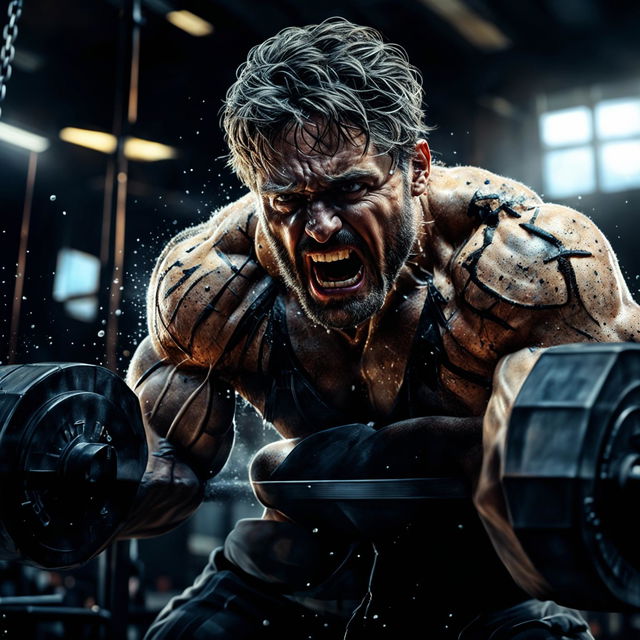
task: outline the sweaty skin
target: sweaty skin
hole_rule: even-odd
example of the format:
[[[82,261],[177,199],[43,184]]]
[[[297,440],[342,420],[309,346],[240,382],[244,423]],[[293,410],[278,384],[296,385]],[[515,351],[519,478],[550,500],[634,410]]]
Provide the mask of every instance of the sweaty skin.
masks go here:
[[[150,457],[138,518],[125,530],[126,535],[156,534],[187,517],[200,501],[202,481],[220,470],[232,444],[234,391],[247,400],[286,438],[300,438],[336,424],[312,423],[298,412],[270,412],[273,383],[270,358],[281,347],[272,330],[274,304],[282,307],[293,356],[322,401],[338,414],[385,426],[412,417],[411,426],[445,453],[425,463],[424,476],[466,474],[476,488],[475,503],[502,558],[518,584],[536,596],[546,589],[511,532],[499,484],[499,469],[510,408],[540,349],[561,343],[635,340],[640,333],[640,311],[627,289],[609,243],[590,220],[572,209],[544,202],[524,185],[478,168],[431,166],[426,142],[420,141],[406,167],[394,167],[389,158],[346,143],[333,155],[290,153],[277,176],[263,176],[257,191],[216,212],[207,222],[181,233],[170,242],[159,259],[150,284],[148,300],[149,335],[136,350],[127,379],[139,395],[152,447],[162,437],[170,444],[163,455]],[[355,252],[361,268],[355,284],[336,291],[318,284],[325,272],[313,260],[346,246]],[[422,416],[394,416],[411,358],[428,361],[431,380],[417,381],[417,397],[430,410]],[[436,319],[437,353],[414,353],[416,334],[426,304]],[[348,320],[378,296],[382,307],[355,326]],[[392,264],[403,249],[397,234],[403,225],[411,229],[409,257]],[[280,460],[277,444],[270,467]]]

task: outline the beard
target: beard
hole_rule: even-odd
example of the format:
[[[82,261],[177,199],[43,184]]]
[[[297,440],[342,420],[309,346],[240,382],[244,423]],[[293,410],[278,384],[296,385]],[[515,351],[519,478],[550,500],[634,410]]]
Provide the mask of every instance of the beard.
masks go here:
[[[296,248],[296,261],[292,261],[280,237],[273,233],[267,223],[263,225],[269,245],[275,256],[281,277],[289,290],[293,291],[306,315],[314,322],[326,328],[344,329],[357,326],[378,312],[382,307],[400,271],[409,256],[417,235],[416,225],[414,221],[409,183],[405,175],[403,190],[403,196],[399,224],[391,228],[385,229],[385,255],[384,266],[375,261],[364,240],[349,228],[344,227],[327,242],[322,244],[305,235]],[[302,256],[304,252],[329,251],[345,246],[357,247],[367,261],[365,265],[367,281],[366,291],[325,303],[321,303],[312,296],[309,283],[306,279]]]

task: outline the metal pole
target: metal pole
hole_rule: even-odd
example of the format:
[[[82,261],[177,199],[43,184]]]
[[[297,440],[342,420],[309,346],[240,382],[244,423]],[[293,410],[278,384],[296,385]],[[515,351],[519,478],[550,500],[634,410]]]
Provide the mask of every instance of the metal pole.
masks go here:
[[[37,165],[38,153],[31,151],[29,158],[25,197],[24,201],[18,255],[16,278],[12,308],[8,361],[12,363],[16,362],[16,357],[22,302],[24,287],[26,264],[33,197]]]
[[[107,168],[105,177],[105,181],[103,203],[103,216],[101,238],[100,259],[102,267],[103,273],[107,273],[110,257],[110,246],[111,224],[114,179],[115,171],[115,157],[109,156],[107,163]]]
[[[109,595],[109,609],[112,616],[112,640],[127,640],[129,605],[130,550],[130,540],[121,540],[112,545],[109,550],[111,563],[109,570],[111,574],[111,591]]]
[[[111,171],[111,184],[110,193],[105,193],[105,208],[108,204],[110,208],[109,223],[103,221],[103,234],[110,235],[113,228],[113,237],[112,266],[110,275],[105,358],[106,367],[117,372],[117,350],[120,307],[122,297],[121,290],[124,280],[124,259],[126,224],[126,208],[128,173],[128,163],[125,151],[126,140],[130,129],[137,119],[140,46],[141,0],[124,0],[121,21],[121,43],[118,70],[117,93],[113,132],[117,140],[115,156],[115,166]]]
[[[117,140],[116,152],[108,163],[105,188],[101,251],[101,260],[103,264],[103,278],[109,277],[108,286],[109,298],[104,306],[108,309],[105,354],[105,365],[117,373],[117,349],[121,294],[124,278],[124,259],[126,224],[126,209],[128,174],[128,163],[125,151],[125,144],[131,127],[136,121],[137,115],[141,12],[141,0],[123,0],[120,18],[120,42],[118,58],[113,133]],[[126,540],[111,545],[100,557],[100,604],[111,612],[112,620],[110,640],[126,640],[127,634],[129,602],[130,542]],[[112,242],[111,256],[108,250]]]

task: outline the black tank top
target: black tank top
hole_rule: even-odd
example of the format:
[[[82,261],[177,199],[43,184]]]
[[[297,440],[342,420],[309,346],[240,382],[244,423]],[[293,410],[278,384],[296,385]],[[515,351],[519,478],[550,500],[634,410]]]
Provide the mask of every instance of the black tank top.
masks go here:
[[[265,372],[265,385],[267,389],[264,417],[268,422],[281,421],[301,421],[315,430],[356,422],[373,422],[379,426],[414,417],[443,414],[442,390],[438,378],[439,367],[443,366],[463,377],[488,388],[489,381],[459,369],[450,363],[443,350],[440,331],[447,325],[439,305],[444,301],[430,278],[426,284],[428,291],[415,334],[403,382],[391,414],[378,424],[380,418],[372,414],[363,415],[362,406],[354,407],[353,412],[336,409],[321,396],[309,378],[292,347],[287,326],[285,301],[282,295],[275,297],[267,322],[266,338],[270,346],[270,355]]]

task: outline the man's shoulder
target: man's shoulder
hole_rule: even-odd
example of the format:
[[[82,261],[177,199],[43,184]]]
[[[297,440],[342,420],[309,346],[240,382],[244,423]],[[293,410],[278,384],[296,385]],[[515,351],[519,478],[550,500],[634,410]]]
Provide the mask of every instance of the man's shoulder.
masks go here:
[[[198,366],[216,366],[226,352],[242,318],[270,292],[271,281],[256,259],[255,252],[256,209],[254,197],[248,195],[218,211],[206,222],[181,232],[168,243],[157,262],[149,285],[147,311],[150,334],[158,350],[176,360],[183,360]]]
[[[477,201],[480,224],[461,249],[456,259],[455,268],[457,279],[464,289],[467,301],[481,298],[483,293],[503,302],[522,307],[542,308],[566,303],[568,295],[566,281],[557,261],[567,259],[574,246],[565,244],[567,233],[558,233],[557,224],[549,225],[549,218],[554,218],[559,214],[554,210],[549,216],[546,205],[523,207],[502,203],[497,199],[489,198]]]
[[[453,268],[453,278],[459,298],[470,310],[487,316],[507,329],[525,325],[531,320],[543,317],[526,313],[565,309],[572,315],[578,312],[592,319],[601,316],[601,305],[617,307],[626,290],[610,245],[597,227],[589,218],[570,208],[553,204],[507,204],[498,211],[502,203],[489,200],[486,207],[477,213],[484,219],[457,254]]]
[[[447,221],[463,229],[483,221],[485,217],[500,207],[519,206],[529,206],[542,203],[540,197],[531,189],[519,181],[502,176],[481,168],[470,166],[447,167],[435,164],[430,175],[428,198],[433,215],[440,223]]]
[[[438,226],[450,232],[455,257],[450,263],[455,288],[467,303],[488,305],[500,301],[517,307],[546,308],[563,305],[570,294],[567,288],[569,272],[576,268],[566,260],[608,251],[608,244],[595,225],[583,215],[567,207],[544,203],[536,193],[524,184],[476,167],[435,167],[434,184],[430,192],[430,205]]]

